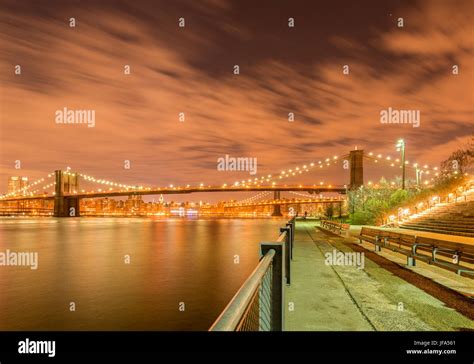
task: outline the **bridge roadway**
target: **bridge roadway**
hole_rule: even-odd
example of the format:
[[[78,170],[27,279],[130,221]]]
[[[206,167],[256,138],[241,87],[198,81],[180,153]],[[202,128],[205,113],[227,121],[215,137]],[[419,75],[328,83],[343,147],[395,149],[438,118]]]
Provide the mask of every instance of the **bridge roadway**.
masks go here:
[[[334,254],[333,251],[348,253],[356,251],[351,248],[355,239],[324,232],[314,226],[319,224],[313,220],[297,220],[291,272],[291,285],[285,288],[285,331],[409,331],[414,330],[425,331],[474,330],[474,320],[470,319],[423,290],[423,285],[430,284],[425,281],[411,283],[386,269],[391,263],[382,259],[369,251],[364,254],[364,270],[350,265],[326,265],[326,254]],[[460,283],[470,278],[460,277],[450,272],[444,273]]]
[[[296,191],[314,193],[332,192],[345,194],[347,190],[345,186],[324,187],[322,186],[262,186],[243,187],[235,186],[224,187],[220,186],[216,187],[188,187],[158,188],[153,189],[149,188],[134,190],[107,191],[69,194],[65,193],[64,197],[71,197],[80,199],[85,198],[116,197],[136,195],[179,194],[202,193],[208,192],[212,193],[221,192],[248,192],[255,191],[259,192],[268,191],[278,191],[282,192],[289,191]],[[0,201],[35,200],[33,199],[54,199],[55,195],[39,195],[35,196],[19,196],[0,199]]]

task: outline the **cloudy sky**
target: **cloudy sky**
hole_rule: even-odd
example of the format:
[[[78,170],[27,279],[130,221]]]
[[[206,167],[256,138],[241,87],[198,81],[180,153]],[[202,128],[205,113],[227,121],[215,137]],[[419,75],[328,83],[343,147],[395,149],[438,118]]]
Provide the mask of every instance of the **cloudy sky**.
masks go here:
[[[473,133],[473,81],[474,1],[265,1],[261,0],[153,1],[30,1],[0,0],[0,157],[0,190],[5,191],[7,176],[20,174],[35,179],[50,171],[67,166],[84,173],[125,183],[155,185],[207,183],[219,184],[249,177],[247,172],[217,172],[217,158],[225,155],[258,158],[258,175],[272,173],[330,156],[345,154],[356,147],[369,151],[395,154],[394,142],[402,136],[407,142],[407,159],[435,165],[455,149],[464,145]],[[56,124],[55,112],[64,108],[95,110],[95,127]],[[380,111],[389,108],[421,111],[420,127],[380,123]],[[341,168],[305,176],[308,181],[326,181],[338,184],[347,183],[347,172]],[[368,170],[367,175],[393,177],[393,169]],[[131,170],[124,169],[124,160],[131,160]],[[21,172],[15,169],[15,160],[21,160]],[[185,28],[178,27],[179,18],[185,18]],[[240,75],[234,75],[234,65],[240,65]],[[186,114],[184,123],[178,120],[179,112]],[[131,74],[124,74],[124,65],[130,65]],[[287,26],[289,17],[294,18],[294,27]],[[21,65],[21,74],[15,74],[15,65]],[[349,65],[349,74],[343,74],[343,65]],[[288,121],[289,112],[296,114],[293,122]],[[453,74],[453,64],[458,66],[460,74]],[[76,26],[71,28],[69,18],[75,18]],[[403,18],[403,27],[398,26],[398,18]]]

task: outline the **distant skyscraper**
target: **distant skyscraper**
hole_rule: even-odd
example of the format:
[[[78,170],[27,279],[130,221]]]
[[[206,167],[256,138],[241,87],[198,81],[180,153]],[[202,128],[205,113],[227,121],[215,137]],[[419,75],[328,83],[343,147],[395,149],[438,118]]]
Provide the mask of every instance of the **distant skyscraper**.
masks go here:
[[[28,186],[28,177],[12,176],[8,178],[8,193],[14,193]]]
[[[125,202],[125,205],[127,209],[139,209],[144,203],[144,202],[141,195],[130,195],[132,196],[128,196],[128,198]]]

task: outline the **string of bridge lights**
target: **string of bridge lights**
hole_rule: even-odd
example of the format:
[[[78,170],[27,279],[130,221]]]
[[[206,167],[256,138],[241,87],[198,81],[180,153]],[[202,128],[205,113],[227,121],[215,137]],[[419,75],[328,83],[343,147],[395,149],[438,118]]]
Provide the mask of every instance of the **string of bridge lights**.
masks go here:
[[[5,198],[17,196],[21,195],[23,196],[27,195],[31,196],[35,193],[39,191],[38,189],[30,191],[29,190],[37,186],[46,181],[46,178],[50,178],[53,176],[50,174],[48,174],[47,177],[41,178],[29,184],[29,185],[15,191],[0,196],[0,198]]]
[[[275,199],[271,200],[267,200],[242,202],[229,202],[224,205],[228,207],[241,206],[248,206],[256,204],[266,205],[274,203],[278,204],[279,203],[288,203],[292,204],[295,203],[302,203],[325,202],[339,202],[345,200],[341,197],[326,197],[320,198],[307,198],[303,199],[299,198],[288,200],[284,199],[276,200]]]
[[[274,193],[271,191],[264,191],[255,195],[242,200],[231,202],[233,203],[237,203],[237,204],[241,203],[254,202],[254,201],[262,198],[269,195],[269,194]]]
[[[142,190],[146,187],[140,186],[134,186],[126,184],[114,182],[109,180],[96,178],[92,176],[83,174],[82,173],[78,173],[77,175],[86,181],[94,183],[101,184],[107,186],[122,188],[129,190],[129,189],[136,190]],[[74,175],[74,172],[70,174]],[[69,172],[65,172],[66,174]],[[150,189],[152,188],[147,188]]]
[[[116,187],[121,188],[127,190],[141,191],[142,190],[150,190],[154,189],[159,190],[167,188],[168,187],[158,187],[154,188],[150,187],[146,187],[142,185],[130,185],[109,180],[96,178],[92,176],[79,173],[77,174],[86,181],[103,185],[108,186],[112,186],[108,188],[113,191],[112,187]],[[179,190],[187,188],[187,189],[191,188],[191,185],[181,186],[175,186],[172,184],[170,184],[169,187],[175,190]],[[203,183],[199,184],[199,188],[203,188],[205,187]],[[99,189],[98,191],[100,192],[103,190]],[[207,186],[210,187],[212,186]]]
[[[329,167],[341,161],[338,155],[321,159],[317,161],[283,170],[278,174],[270,174],[234,182],[233,184],[224,183],[220,188],[224,189],[230,186],[237,187],[248,187],[255,186],[260,187],[262,184],[269,183],[274,187],[279,181],[306,173],[312,170],[316,170]],[[114,187],[127,190],[151,190],[151,187],[145,187],[141,185],[136,186],[93,177],[82,173],[77,173],[71,172],[71,167],[66,167],[65,175],[79,176],[86,181],[110,187],[108,191],[112,191]],[[32,195],[40,190],[31,190],[56,174],[50,172],[47,177],[41,178],[26,186],[16,191],[1,196],[0,198],[6,198],[18,195]],[[392,167],[400,167],[400,158],[393,158],[389,155],[377,154],[373,152],[365,153],[364,157],[373,160],[375,164],[381,161],[387,163]],[[439,175],[438,167],[431,167],[426,164],[416,163],[411,163],[405,160],[405,165],[409,167],[420,171],[426,175],[433,174],[435,177]],[[179,190],[183,188],[192,188],[189,184],[185,186],[175,186],[170,183],[169,188]],[[55,181],[44,186],[43,190],[55,186]],[[199,188],[204,188],[204,184],[200,183]],[[320,181],[319,185],[323,186],[324,182]],[[97,191],[101,192],[102,188]],[[328,184],[329,188],[332,185]],[[85,189],[80,192],[85,192]]]
[[[391,167],[397,167],[402,168],[400,158],[393,158],[390,156],[384,156],[381,154],[376,154],[370,151],[365,157],[371,160],[375,163],[382,161],[390,164]],[[406,166],[426,175],[432,175],[436,177],[439,176],[439,168],[435,166],[436,167],[431,167],[428,165],[415,162],[410,164],[410,161],[405,161]],[[428,185],[430,181],[425,180],[422,184]],[[369,186],[374,184],[370,180],[368,183]],[[431,181],[434,181],[434,177],[431,177],[430,180]],[[394,181],[390,184],[394,185]]]
[[[338,156],[334,156],[331,158],[327,158],[298,167],[298,166],[283,171],[278,175],[269,174],[251,179],[243,180],[234,182],[233,187],[249,187],[253,185],[259,187],[266,182],[268,183],[272,182],[273,186],[277,184],[275,180],[280,180],[308,172],[312,169],[328,167],[337,162],[339,158]],[[114,187],[127,190],[151,190],[151,187],[145,187],[141,185],[137,186],[117,182],[105,179],[97,178],[87,174],[71,172],[71,168],[67,167],[63,173],[66,175],[77,176],[81,177],[85,181],[102,185],[109,186],[109,191],[112,191]],[[26,192],[40,183],[45,181],[45,178],[42,178],[19,190],[2,196],[2,198],[11,197],[17,195],[25,195]],[[190,185],[175,187],[172,183],[168,187],[179,190],[183,188],[190,188]],[[43,186],[43,190],[54,186],[56,182]],[[233,185],[231,184],[224,183],[221,188],[225,188]],[[49,173],[46,178],[52,178],[55,173]],[[33,190],[27,194],[32,195],[39,190]],[[200,183],[199,188],[204,188],[204,184]],[[98,189],[98,192],[102,192],[102,189]],[[84,189],[80,192],[85,193]],[[323,185],[322,181],[319,185]]]
[[[296,167],[292,169],[282,170],[278,178],[281,179],[288,178],[304,172],[306,173],[313,169],[320,169],[331,166],[331,164],[336,164],[339,160],[339,156],[334,156],[331,158],[327,158],[316,162],[312,162],[309,164],[305,164],[301,167]]]
[[[278,174],[269,174],[265,176],[261,176],[260,178],[256,177],[252,179],[250,178],[246,180],[237,181],[232,184],[236,187],[241,186],[245,187],[247,186],[254,185],[259,186],[265,182],[270,183],[274,186],[278,183],[276,181],[306,173],[314,169],[320,169],[331,166],[332,164],[336,164],[339,160],[339,156],[334,156],[323,159],[300,166],[293,167],[282,171]],[[323,185],[322,181],[319,185]],[[224,183],[224,187],[228,186]]]
[[[309,172],[315,169],[322,169],[340,162],[339,156],[333,156],[303,165],[294,167],[281,171],[280,174],[270,174],[252,178],[236,181],[232,184],[224,183],[221,188],[225,188],[231,186],[238,187],[259,186],[266,183],[271,183],[273,186],[277,184],[277,180],[281,180]],[[137,186],[129,185],[115,182],[104,179],[99,179],[88,175],[80,174],[79,175],[88,181],[109,186],[135,190],[151,189],[151,187]],[[391,167],[399,166],[395,163],[400,163],[400,159],[370,152],[366,155],[376,163],[383,161],[389,163]],[[428,165],[423,165],[416,163],[410,165],[410,161],[404,161],[406,165],[416,169],[418,168],[428,175],[432,172],[435,176],[439,176],[438,167],[435,167],[430,169]],[[176,187],[170,183],[169,188],[179,189],[184,188],[190,188],[190,185]],[[199,187],[204,189],[204,185],[202,182]],[[325,182],[320,182],[319,185],[323,186]]]
[[[232,184],[224,183],[220,188],[235,187],[246,187],[255,186],[259,187],[266,182],[269,183],[271,182],[273,186],[277,184],[275,180],[277,179],[281,180],[281,179],[290,177],[309,172],[312,168],[321,168],[328,167],[338,162],[339,156],[334,156],[334,157],[321,160],[304,165],[300,167],[299,166],[282,171],[279,175],[274,175],[270,174],[259,177],[250,178],[246,180],[236,181]],[[77,174],[87,181],[109,186],[135,190],[141,190],[146,189],[151,190],[151,187],[135,186],[114,182],[109,180],[96,178],[92,176],[79,173]],[[169,188],[177,189],[186,188],[191,188],[191,185],[182,186],[176,187],[170,183]],[[200,183],[199,188],[204,188],[204,184]],[[322,181],[319,185],[323,185]]]
[[[391,167],[397,167],[395,166],[401,167],[400,164],[395,163],[401,163],[400,158],[393,158],[390,156],[384,156],[381,154],[377,154],[370,152],[366,155],[376,163],[380,160],[389,163]],[[416,163],[411,163],[406,160],[405,165],[411,168],[421,170],[426,174],[434,173],[435,177],[439,175],[439,171],[438,167],[431,167],[426,164]]]
[[[306,193],[307,194],[294,191],[289,191],[290,194],[296,195],[302,197],[310,198],[314,198],[314,196]]]
[[[307,199],[319,200],[323,199],[334,200],[334,199],[338,200],[340,198],[336,197],[329,197],[325,196],[324,198],[322,197],[314,197],[313,195],[302,193],[295,191],[287,191],[291,194],[298,195],[296,196],[304,197]]]
[[[239,204],[250,204],[256,201],[273,193],[272,191],[264,191],[245,199],[237,201],[233,201],[228,204],[234,205]],[[320,198],[315,197],[315,196],[294,191],[287,191],[291,194],[292,194],[305,198],[305,200],[320,200]],[[330,198],[326,197],[326,199],[332,199],[334,198]],[[302,200],[300,198],[297,202]]]

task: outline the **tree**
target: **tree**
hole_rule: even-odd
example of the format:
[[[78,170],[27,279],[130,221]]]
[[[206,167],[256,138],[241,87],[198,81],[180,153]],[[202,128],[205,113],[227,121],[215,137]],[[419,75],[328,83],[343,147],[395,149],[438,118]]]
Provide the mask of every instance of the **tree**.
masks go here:
[[[393,207],[401,204],[406,201],[409,195],[408,191],[406,190],[398,189],[400,190],[395,191],[390,197],[389,203],[390,207]]]
[[[442,171],[445,176],[452,174],[453,172],[456,174],[463,174],[467,172],[474,164],[474,133],[470,141],[466,146],[455,151],[444,161],[441,164]]]
[[[325,213],[327,218],[332,218],[334,214],[333,204],[332,203],[327,205]]]

